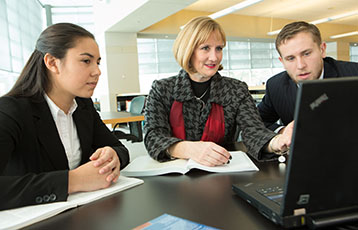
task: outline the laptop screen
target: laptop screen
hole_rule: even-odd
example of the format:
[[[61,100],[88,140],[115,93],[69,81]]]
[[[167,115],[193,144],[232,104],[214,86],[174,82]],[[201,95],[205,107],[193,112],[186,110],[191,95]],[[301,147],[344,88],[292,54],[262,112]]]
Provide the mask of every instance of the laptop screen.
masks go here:
[[[357,178],[358,172],[358,77],[316,80],[300,83],[295,111],[295,127],[294,127],[287,172],[285,180],[285,194],[281,211],[282,216],[292,215],[298,211],[307,213],[328,212],[334,212],[339,209],[358,206],[358,182]]]

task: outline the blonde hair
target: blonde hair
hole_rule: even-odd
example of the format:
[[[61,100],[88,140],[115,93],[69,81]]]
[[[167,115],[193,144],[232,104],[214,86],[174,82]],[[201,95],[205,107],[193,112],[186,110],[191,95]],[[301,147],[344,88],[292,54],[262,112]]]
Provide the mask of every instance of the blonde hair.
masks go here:
[[[227,45],[226,44],[226,37],[224,32],[221,26],[217,22],[210,18],[205,16],[200,16],[202,17],[197,17],[189,21],[179,33],[175,41],[173,46],[173,50],[174,56],[179,65],[187,72],[192,74],[197,72],[193,67],[190,62],[193,53],[197,46],[207,41],[212,33],[213,32],[217,33],[223,42],[223,46]],[[219,70],[223,69],[221,64],[220,64]]]

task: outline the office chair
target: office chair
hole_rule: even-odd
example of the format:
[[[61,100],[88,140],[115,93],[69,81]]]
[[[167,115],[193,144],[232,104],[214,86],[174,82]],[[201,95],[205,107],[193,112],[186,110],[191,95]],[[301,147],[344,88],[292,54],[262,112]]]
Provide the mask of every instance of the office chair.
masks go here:
[[[117,130],[114,129],[119,126],[118,122],[113,128],[113,133],[115,134],[118,139],[125,139],[129,140],[133,142],[139,142],[143,141],[143,138],[141,121],[136,121],[138,122],[129,122],[129,124],[130,134],[127,134],[121,131]],[[129,112],[132,113],[137,114],[141,114],[144,108],[146,96],[136,96],[131,100]]]

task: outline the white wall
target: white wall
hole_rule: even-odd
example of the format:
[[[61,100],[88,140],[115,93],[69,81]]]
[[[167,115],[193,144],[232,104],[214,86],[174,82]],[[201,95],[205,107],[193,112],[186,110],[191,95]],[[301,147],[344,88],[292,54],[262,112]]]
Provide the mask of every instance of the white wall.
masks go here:
[[[109,94],[110,100],[110,111],[116,111],[117,107],[116,102],[116,95],[120,93],[122,94],[129,93],[140,93],[139,78],[138,62],[137,45],[137,34],[133,33],[105,32],[106,53],[107,65],[108,87]]]
[[[94,1],[95,35],[100,48],[101,58],[102,56],[101,67],[102,75],[93,97],[99,99],[101,104],[101,111],[117,111],[116,98],[116,94],[133,93],[140,93],[138,62],[137,51],[137,33],[149,26],[179,11],[197,0],[104,0],[102,1]]]

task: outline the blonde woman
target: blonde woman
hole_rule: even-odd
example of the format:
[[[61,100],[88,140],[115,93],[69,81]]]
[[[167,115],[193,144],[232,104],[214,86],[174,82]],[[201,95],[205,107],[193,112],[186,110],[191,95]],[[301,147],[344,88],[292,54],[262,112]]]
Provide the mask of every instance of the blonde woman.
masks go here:
[[[174,55],[177,61],[182,68],[178,75],[165,79],[154,81],[146,105],[145,145],[150,155],[158,161],[165,161],[175,158],[192,159],[204,165],[211,166],[226,164],[231,156],[224,146],[237,140],[238,132],[242,131],[243,141],[251,155],[257,159],[265,159],[274,157],[277,153],[287,150],[290,144],[292,132],[292,127],[280,136],[265,128],[261,120],[251,95],[246,84],[238,80],[221,76],[218,71],[222,68],[221,63],[223,55],[222,51],[226,43],[225,33],[219,24],[209,17],[198,17],[189,21],[179,33],[175,41],[173,49]]]

